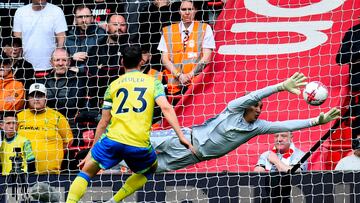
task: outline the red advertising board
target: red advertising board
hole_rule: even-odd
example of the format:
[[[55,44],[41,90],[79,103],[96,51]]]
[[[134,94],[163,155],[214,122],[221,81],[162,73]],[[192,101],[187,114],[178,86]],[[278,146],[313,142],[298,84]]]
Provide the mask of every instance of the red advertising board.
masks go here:
[[[200,123],[222,111],[228,102],[235,98],[243,95],[247,92],[280,82],[296,72],[302,72],[308,77],[308,81],[320,81],[329,88],[329,97],[325,103],[320,106],[310,106],[300,96],[292,95],[286,92],[275,94],[264,100],[264,107],[260,119],[265,119],[271,121],[294,119],[302,119],[317,116],[320,112],[324,112],[335,106],[345,106],[344,100],[348,94],[348,66],[340,66],[336,64],[335,58],[344,35],[347,30],[359,22],[360,10],[360,0],[337,1],[331,0],[314,1],[298,0],[270,0],[228,0],[214,27],[216,46],[213,63],[205,70],[203,75],[194,85],[176,108],[182,126],[189,126]],[[245,171],[252,170],[260,154],[272,147],[273,140],[271,135],[263,135],[253,139],[225,157],[220,159],[198,164],[193,170],[200,171]],[[328,131],[332,124],[316,127],[294,132],[294,142],[302,151],[307,151],[322,135]],[[312,155],[309,168],[316,170],[323,169],[322,154],[318,152]]]

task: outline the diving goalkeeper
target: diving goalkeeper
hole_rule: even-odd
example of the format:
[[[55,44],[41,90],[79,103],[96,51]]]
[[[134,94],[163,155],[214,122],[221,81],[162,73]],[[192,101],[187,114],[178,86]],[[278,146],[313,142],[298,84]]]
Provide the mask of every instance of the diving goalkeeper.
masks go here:
[[[192,128],[183,128],[182,130],[186,138],[192,142],[194,149],[194,153],[187,149],[179,142],[178,138],[173,130],[162,130],[152,132],[150,139],[152,145],[158,153],[158,167],[156,172],[162,172],[180,169],[197,163],[203,161],[221,157],[258,135],[292,131],[313,126],[324,124],[340,117],[340,109],[334,108],[326,113],[321,113],[318,117],[301,120],[294,120],[271,122],[258,119],[261,113],[263,104],[261,100],[273,94],[284,90],[299,95],[300,91],[299,88],[305,85],[306,77],[301,73],[295,73],[294,75],[283,82],[276,85],[266,87],[231,101],[228,105],[220,114],[200,125],[192,126]]]

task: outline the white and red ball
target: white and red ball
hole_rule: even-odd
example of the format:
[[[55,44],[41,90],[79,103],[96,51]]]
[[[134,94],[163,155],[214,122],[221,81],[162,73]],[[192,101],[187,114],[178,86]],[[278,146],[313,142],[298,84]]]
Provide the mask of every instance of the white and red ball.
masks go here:
[[[303,91],[303,95],[304,99],[308,104],[316,106],[320,105],[324,103],[328,96],[328,90],[326,86],[320,82],[318,81],[315,81],[308,83]]]

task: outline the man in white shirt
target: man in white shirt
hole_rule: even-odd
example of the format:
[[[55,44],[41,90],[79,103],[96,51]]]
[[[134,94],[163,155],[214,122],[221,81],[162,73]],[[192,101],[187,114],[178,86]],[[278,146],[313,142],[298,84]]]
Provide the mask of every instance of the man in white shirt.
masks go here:
[[[335,168],[335,170],[360,170],[360,135],[358,135],[357,138],[352,141],[352,146],[354,150],[352,155],[342,158],[338,163]]]
[[[27,5],[18,9],[15,14],[13,32],[14,36],[22,38],[24,55],[25,59],[33,65],[35,71],[44,71],[51,70],[50,59],[52,53],[56,47],[63,47],[65,38],[65,33],[67,30],[67,25],[63,11],[58,7],[44,0],[32,0],[32,4]]]
[[[297,164],[301,159],[305,153],[299,149],[295,147],[294,143],[292,141],[293,136],[291,132],[283,132],[281,133],[274,134],[274,141],[275,143],[273,149],[262,153],[258,161],[254,170],[256,172],[266,172],[264,171],[274,172],[276,171],[285,172],[291,169],[293,165]],[[301,171],[307,171],[307,161],[300,166]]]
[[[158,48],[162,53],[162,61],[167,71],[168,93],[171,94],[180,94],[184,92],[195,76],[202,72],[206,65],[206,64],[210,62],[213,49],[215,49],[215,42],[212,30],[209,25],[194,20],[197,11],[192,1],[186,0],[181,2],[180,10],[181,22],[163,28],[163,33]]]

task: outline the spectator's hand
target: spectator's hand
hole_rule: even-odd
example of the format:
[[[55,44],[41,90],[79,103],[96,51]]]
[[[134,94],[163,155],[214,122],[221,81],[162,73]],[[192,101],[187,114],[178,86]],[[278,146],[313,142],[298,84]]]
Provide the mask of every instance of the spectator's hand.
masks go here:
[[[186,74],[181,74],[178,79],[179,79],[179,80],[182,85],[186,85],[190,83],[191,83],[191,82],[193,75],[194,74],[188,73]]]
[[[268,158],[269,162],[272,162],[270,163],[275,164],[279,161],[280,161],[277,155],[272,151],[270,151]]]
[[[299,88],[306,85],[307,83],[308,82],[304,82],[307,78],[305,77],[303,73],[296,72],[295,74],[294,74],[289,78],[283,82],[279,84],[278,89],[281,90],[285,90],[291,93],[299,95],[301,92]]]
[[[79,71],[79,68],[75,66],[72,66],[68,69],[76,73],[80,72]]]
[[[78,52],[74,54],[72,58],[74,59],[72,60],[79,61],[83,61],[88,57],[87,52]]]
[[[321,112],[319,116],[313,119],[312,123],[314,124],[312,125],[318,125],[325,124],[340,117],[340,110],[336,108],[333,108],[326,113]]]

